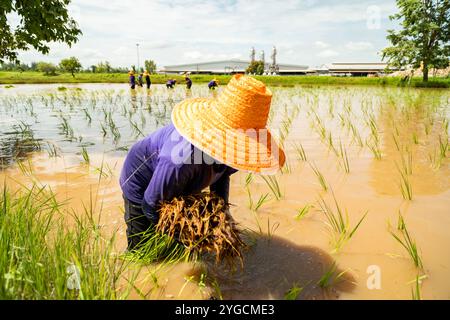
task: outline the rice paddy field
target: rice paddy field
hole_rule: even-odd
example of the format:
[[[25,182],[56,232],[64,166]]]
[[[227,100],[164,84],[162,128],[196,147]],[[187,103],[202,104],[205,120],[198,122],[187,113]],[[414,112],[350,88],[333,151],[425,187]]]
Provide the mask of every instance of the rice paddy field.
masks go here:
[[[122,194],[118,182],[119,174],[128,149],[134,142],[169,122],[173,106],[188,97],[215,97],[221,90],[210,92],[205,85],[194,85],[190,92],[181,85],[170,91],[161,85],[153,85],[150,91],[142,89],[131,92],[122,84],[47,84],[0,86],[0,275],[0,299],[207,299],[212,296],[225,299],[450,299],[450,191],[449,130],[450,90],[361,86],[314,86],[274,87],[269,126],[286,153],[288,162],[276,176],[261,176],[238,172],[232,176],[230,191],[231,213],[242,229],[246,230],[248,247],[243,254],[243,264],[232,272],[206,259],[197,262],[171,261],[145,263],[122,258],[126,243]]]

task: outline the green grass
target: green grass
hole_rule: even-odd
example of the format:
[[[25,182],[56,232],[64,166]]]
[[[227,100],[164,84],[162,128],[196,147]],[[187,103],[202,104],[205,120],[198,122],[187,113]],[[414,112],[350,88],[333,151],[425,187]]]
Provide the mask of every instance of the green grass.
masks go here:
[[[47,76],[40,72],[28,72],[0,71],[0,84],[18,84],[25,83],[29,84],[36,83],[128,83],[128,75],[124,73],[111,74],[101,73],[77,73],[74,78],[70,73],[62,73],[52,76]],[[357,85],[380,86],[407,86],[408,84],[402,82],[400,77],[378,78],[356,77],[307,76],[254,76],[258,79],[271,86],[278,86],[291,87],[297,85]],[[410,86],[414,87],[431,88],[446,88],[450,87],[450,78],[438,78],[432,79],[427,83],[422,82],[421,78],[413,78],[411,82]],[[229,75],[190,75],[194,83],[205,83],[210,81],[213,77],[219,80],[220,85],[226,84],[232,76]],[[184,78],[180,75],[175,75],[153,74],[151,78],[153,84],[164,83],[170,78],[176,79],[179,84],[184,84]]]
[[[24,186],[20,192],[11,192],[3,185],[0,196],[0,273],[2,277],[0,284],[0,299],[114,299],[127,298],[118,291],[119,280],[127,265],[114,250],[115,237],[104,237],[99,226],[100,219],[92,207],[86,207],[84,212],[78,215],[63,209],[63,204],[58,202],[52,192],[42,187],[34,186],[27,190]],[[68,219],[74,222],[68,224]]]

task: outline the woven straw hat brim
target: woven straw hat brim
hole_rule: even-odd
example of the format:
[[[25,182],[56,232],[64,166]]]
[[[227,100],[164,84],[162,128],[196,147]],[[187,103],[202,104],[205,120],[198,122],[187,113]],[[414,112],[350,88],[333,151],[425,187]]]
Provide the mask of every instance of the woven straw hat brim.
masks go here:
[[[236,129],[227,124],[217,110],[216,100],[203,98],[195,98],[185,100],[174,107],[171,118],[173,123],[179,134],[199,149],[216,160],[238,170],[264,174],[275,174],[285,162],[285,155],[283,150],[277,145],[270,132],[267,128],[261,131],[263,134],[259,135],[253,130],[248,131]]]

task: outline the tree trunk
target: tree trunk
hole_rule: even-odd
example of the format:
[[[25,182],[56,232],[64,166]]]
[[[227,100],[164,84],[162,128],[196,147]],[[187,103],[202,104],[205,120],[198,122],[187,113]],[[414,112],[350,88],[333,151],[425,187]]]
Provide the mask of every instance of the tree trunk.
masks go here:
[[[423,71],[422,69],[423,75],[423,81],[426,82],[428,81],[428,72],[429,74],[428,64],[425,64],[424,62]]]
[[[73,78],[75,78],[75,76],[73,72],[71,72]]]

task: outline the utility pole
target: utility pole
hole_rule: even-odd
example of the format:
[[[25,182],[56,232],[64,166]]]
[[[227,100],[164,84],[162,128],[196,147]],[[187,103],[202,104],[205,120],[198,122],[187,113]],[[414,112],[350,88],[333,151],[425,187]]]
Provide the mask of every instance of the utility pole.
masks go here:
[[[139,43],[136,43],[137,53],[137,73],[141,72],[140,71],[140,67],[139,54]]]

